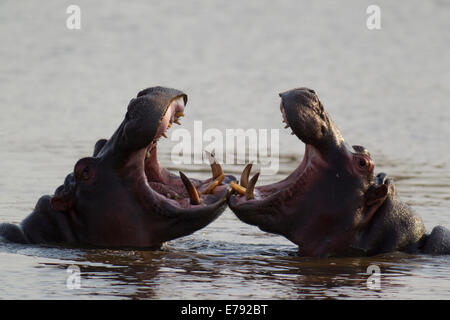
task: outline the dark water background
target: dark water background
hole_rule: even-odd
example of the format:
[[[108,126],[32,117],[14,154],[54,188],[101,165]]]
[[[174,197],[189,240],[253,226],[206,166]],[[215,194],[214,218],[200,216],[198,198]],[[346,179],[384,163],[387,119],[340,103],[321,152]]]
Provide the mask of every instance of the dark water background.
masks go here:
[[[428,230],[439,223],[450,228],[450,155],[448,138],[450,134],[450,4],[446,1],[376,1],[381,8],[382,29],[370,32],[366,27],[368,1],[278,1],[235,1],[137,1],[125,4],[111,1],[77,1],[82,13],[82,30],[70,31],[66,27],[68,1],[12,1],[0,1],[0,222],[19,222],[30,213],[40,195],[52,193],[79,158],[90,155],[96,139],[109,137],[121,121],[129,101],[140,89],[155,85],[163,85],[182,89],[190,95],[183,126],[192,131],[194,120],[202,120],[204,128],[251,128],[282,129],[278,93],[299,86],[314,88],[349,143],[363,145],[372,153],[377,171],[385,171],[395,179],[400,196],[421,215]],[[217,221],[190,236],[167,243],[162,251],[87,250],[6,244],[0,245],[0,298],[67,299],[117,298],[198,299],[407,298],[450,299],[449,258],[395,253],[370,258],[314,259],[296,257],[296,246],[281,237],[265,233],[254,227],[240,223],[228,209]],[[290,173],[301,161],[304,145],[285,130],[280,130],[280,170],[277,175],[261,176],[261,183],[275,182]],[[73,264],[81,267],[81,290],[66,289],[67,267]],[[374,264],[381,268],[381,290],[371,290],[366,286],[368,266]],[[167,139],[159,148],[163,164],[173,169],[169,155],[173,142]],[[207,166],[181,166],[190,177],[206,177]],[[238,174],[243,166],[228,166],[226,172]]]

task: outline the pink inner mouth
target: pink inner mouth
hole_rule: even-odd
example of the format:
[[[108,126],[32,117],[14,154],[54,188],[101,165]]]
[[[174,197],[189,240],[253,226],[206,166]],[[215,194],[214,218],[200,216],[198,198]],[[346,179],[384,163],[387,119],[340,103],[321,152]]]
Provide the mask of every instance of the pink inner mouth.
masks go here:
[[[160,121],[157,132],[154,139],[150,145],[150,148],[154,144],[156,144],[159,140],[167,131],[179,117],[177,114],[184,113],[185,105],[183,97],[179,97],[171,102],[164,115]]]
[[[149,187],[174,205],[184,208],[191,207],[189,195],[180,177],[171,173],[165,168],[160,165],[157,155],[157,145],[159,141],[173,124],[178,122],[180,116],[185,110],[184,99],[181,97],[171,102],[166,112],[161,120],[155,137],[151,143],[144,149],[139,152],[144,152],[143,159],[145,176]],[[200,199],[203,200],[208,197],[213,196],[221,192],[227,186],[223,185],[218,186],[209,194],[202,194],[212,179],[202,181],[195,179],[190,179],[200,195]]]
[[[257,186],[254,189],[254,199],[247,200],[244,195],[237,194],[236,197],[237,204],[257,202],[260,201],[269,201],[275,197],[280,197],[289,196],[291,189],[301,190],[307,187],[308,181],[312,179],[315,174],[320,172],[327,164],[323,159],[320,153],[314,146],[307,144],[305,147],[305,151],[303,159],[299,165],[288,177],[278,182],[269,185]]]
[[[328,165],[322,157],[317,148],[312,145],[306,143],[304,156],[302,161],[296,169],[287,177],[281,181],[272,184],[261,186],[256,186],[254,189],[254,199],[247,200],[244,195],[236,194],[236,198],[237,204],[248,202],[269,201],[274,197],[289,196],[291,189],[301,190],[306,188],[309,180],[311,180],[312,176]],[[285,129],[290,128],[282,103],[280,105],[280,109],[282,116],[282,121],[285,125]]]

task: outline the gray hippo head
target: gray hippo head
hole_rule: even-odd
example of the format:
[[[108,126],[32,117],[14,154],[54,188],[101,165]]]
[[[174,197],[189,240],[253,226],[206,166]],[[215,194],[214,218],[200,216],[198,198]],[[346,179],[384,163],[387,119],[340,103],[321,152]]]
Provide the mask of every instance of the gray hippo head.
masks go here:
[[[219,165],[212,162],[213,177],[204,181],[190,179],[180,172],[180,176],[173,175],[159,164],[157,157],[157,146],[161,138],[166,136],[166,131],[183,116],[187,101],[187,95],[178,90],[161,87],[154,87],[143,90],[129,103],[125,118],[110,139],[97,141],[93,156],[81,159],[76,164],[72,173],[67,176],[64,185],[60,186],[50,200],[52,209],[66,216],[78,242],[85,244],[106,247],[158,247],[165,241],[190,234],[206,226],[220,215],[225,210],[228,188],[224,183],[235,178],[224,175]]]
[[[297,88],[280,94],[281,100],[280,108],[283,120],[296,136],[305,143],[305,154],[302,162],[288,177],[277,183],[261,186],[255,186],[258,174],[249,180],[250,166],[246,167],[241,177],[241,186],[232,185],[237,192],[229,198],[229,206],[239,219],[247,223],[258,226],[262,230],[282,235],[298,245],[300,254],[308,256],[330,256],[363,255],[395,250],[400,250],[417,243],[425,233],[422,220],[413,214],[407,206],[398,202],[392,182],[379,176],[375,180],[374,173],[374,164],[368,151],[362,146],[349,147],[329,115],[325,110],[315,91],[307,88]]]

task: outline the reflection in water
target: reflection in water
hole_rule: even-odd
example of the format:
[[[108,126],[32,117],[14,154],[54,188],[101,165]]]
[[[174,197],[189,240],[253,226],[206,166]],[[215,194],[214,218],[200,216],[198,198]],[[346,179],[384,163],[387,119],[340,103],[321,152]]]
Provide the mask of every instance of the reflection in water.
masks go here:
[[[294,251],[285,247],[281,253],[269,249],[264,245],[238,245],[231,243],[220,243],[215,254],[203,253],[198,248],[194,250],[185,246],[197,241],[177,241],[161,250],[155,251],[91,250],[76,249],[9,246],[8,252],[38,258],[37,268],[44,268],[50,272],[64,273],[67,267],[74,264],[81,268],[81,289],[69,291],[60,282],[60,288],[54,292],[56,298],[61,295],[78,298],[182,299],[313,299],[336,298],[393,298],[404,297],[421,298],[419,294],[407,292],[412,285],[427,286],[430,291],[439,290],[438,282],[447,278],[449,258],[418,256],[397,253],[387,254],[369,258],[335,258],[323,259],[298,257]],[[369,265],[376,265],[381,269],[380,290],[371,290],[366,283],[369,276],[366,272]],[[215,244],[203,243],[204,249],[214,251]],[[448,293],[439,291],[441,299]],[[434,276],[430,280],[430,271]]]

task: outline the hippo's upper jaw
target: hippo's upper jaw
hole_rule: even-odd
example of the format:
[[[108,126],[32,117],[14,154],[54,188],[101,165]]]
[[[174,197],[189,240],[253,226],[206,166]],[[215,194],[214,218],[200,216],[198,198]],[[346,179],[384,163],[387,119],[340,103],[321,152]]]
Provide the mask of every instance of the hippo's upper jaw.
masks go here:
[[[298,168],[282,181],[269,185],[255,187],[257,175],[247,183],[249,170],[244,170],[241,181],[247,192],[230,196],[229,205],[238,218],[247,223],[258,226],[262,230],[283,235],[298,245],[300,254],[311,256],[340,255],[353,255],[352,243],[356,233],[368,223],[372,216],[385,200],[389,191],[386,185],[374,185],[373,180],[374,165],[369,153],[362,146],[354,146],[352,150],[345,144],[341,134],[325,110],[314,91],[306,88],[299,88],[282,93],[280,109],[286,126],[291,128],[294,134],[306,144],[304,157]]]
[[[222,183],[234,178],[224,176],[219,165],[214,166],[213,178],[203,181],[191,180],[181,173],[181,177],[175,176],[159,165],[157,157],[157,144],[174,122],[178,124],[187,102],[187,96],[179,90],[159,87],[142,90],[130,103],[124,120],[110,139],[97,142],[93,157],[85,158],[78,161],[72,174],[67,177],[64,185],[57,189],[51,201],[52,207],[56,210],[64,212],[70,217],[78,239],[81,243],[98,246],[111,247],[158,247],[165,241],[190,234],[205,226],[219,216],[226,206],[227,186]]]

